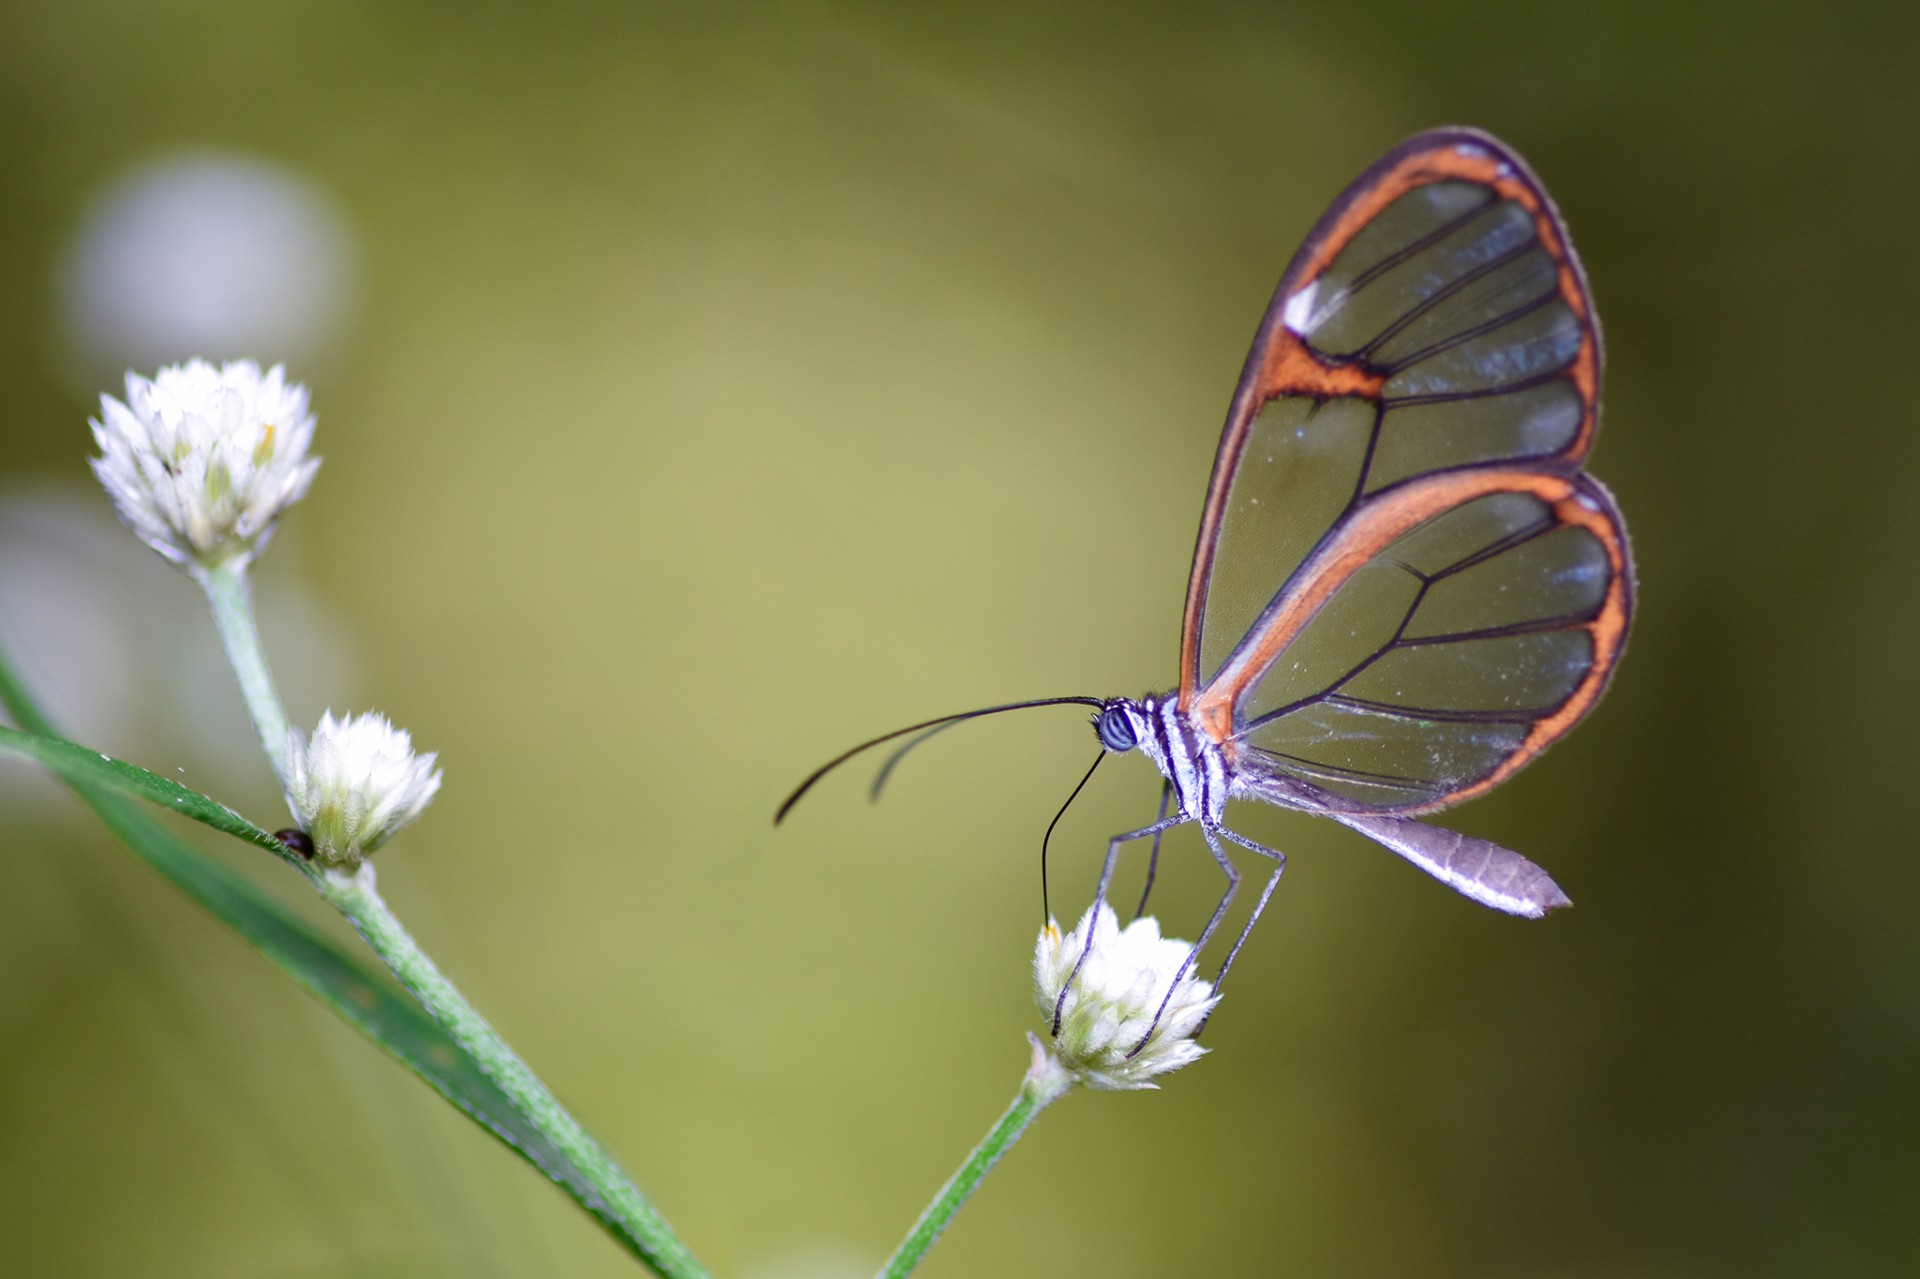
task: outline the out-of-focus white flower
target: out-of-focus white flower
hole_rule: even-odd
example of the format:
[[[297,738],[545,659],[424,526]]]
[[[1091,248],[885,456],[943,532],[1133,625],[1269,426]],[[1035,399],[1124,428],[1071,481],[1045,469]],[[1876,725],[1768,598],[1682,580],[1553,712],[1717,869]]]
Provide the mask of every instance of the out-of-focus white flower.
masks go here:
[[[419,815],[436,794],[443,780],[434,753],[414,755],[409,734],[375,712],[339,719],[325,712],[310,741],[296,731],[290,734],[289,803],[313,843],[316,860],[331,867],[355,868],[396,831]]]
[[[190,151],[154,155],[111,183],[89,206],[76,229],[61,279],[65,316],[80,369],[91,381],[118,368],[152,367],[197,355],[232,359],[253,352],[305,366],[322,355],[351,305],[355,272],[352,232],[336,203],[321,186],[273,160],[240,154]]]
[[[125,403],[103,394],[100,418],[90,422],[101,455],[90,462],[125,525],[161,555],[183,568],[214,566],[251,557],[266,544],[281,511],[305,495],[320,461],[308,455],[314,427],[305,386],[287,381],[282,366],[264,372],[250,359],[216,366],[195,359],[184,365],[163,367],[152,380],[128,372]]]
[[[1035,954],[1035,998],[1050,1025],[1063,988],[1071,977],[1053,1050],[1062,1065],[1084,1084],[1097,1089],[1155,1088],[1152,1077],[1182,1067],[1206,1053],[1192,1038],[1217,1001],[1210,983],[1186,973],[1167,999],[1168,986],[1192,950],[1189,942],[1161,937],[1157,920],[1143,916],[1121,930],[1111,907],[1102,903],[1064,937],[1051,919],[1041,932]],[[1146,1043],[1129,1058],[1128,1054],[1147,1032],[1164,999],[1165,1008]],[[1091,928],[1093,945],[1074,976]]]

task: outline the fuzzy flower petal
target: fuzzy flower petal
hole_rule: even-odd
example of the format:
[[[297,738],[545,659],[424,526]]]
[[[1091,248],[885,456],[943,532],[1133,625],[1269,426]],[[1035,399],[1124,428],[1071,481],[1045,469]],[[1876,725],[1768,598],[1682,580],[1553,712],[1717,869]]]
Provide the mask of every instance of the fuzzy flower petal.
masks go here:
[[[306,493],[320,462],[308,455],[314,427],[305,387],[288,381],[280,365],[264,373],[249,359],[218,366],[196,359],[184,365],[162,367],[152,380],[128,373],[125,402],[102,395],[100,417],[90,422],[101,455],[90,462],[125,525],[162,556],[182,567],[213,567],[235,559],[246,560],[265,546],[280,513]]]
[[[436,794],[443,780],[433,752],[415,756],[409,735],[375,712],[339,719],[326,712],[309,742],[296,731],[290,734],[290,806],[314,845],[314,855],[323,865],[353,869],[396,831],[419,815]]]
[[[1062,1064],[1083,1083],[1097,1089],[1155,1088],[1152,1077],[1188,1064],[1206,1052],[1192,1038],[1217,1001],[1210,984],[1187,973],[1167,1000],[1168,986],[1192,949],[1188,942],[1161,937],[1157,920],[1145,916],[1120,929],[1112,908],[1102,903],[1064,937],[1051,919],[1040,934],[1035,955],[1035,997],[1044,1017],[1050,1024],[1061,990],[1072,976],[1053,1050]],[[1167,1004],[1150,1038],[1133,1057],[1127,1055],[1146,1033],[1164,998]],[[1092,946],[1076,977],[1073,973],[1092,929]]]

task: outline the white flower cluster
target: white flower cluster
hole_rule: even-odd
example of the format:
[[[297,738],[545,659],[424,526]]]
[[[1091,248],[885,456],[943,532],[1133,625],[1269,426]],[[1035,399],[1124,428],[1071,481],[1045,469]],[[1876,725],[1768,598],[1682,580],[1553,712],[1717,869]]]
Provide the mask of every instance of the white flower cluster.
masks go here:
[[[156,551],[179,566],[212,568],[237,559],[244,561],[264,546],[280,513],[306,493],[320,462],[308,455],[314,426],[305,387],[287,380],[280,365],[263,373],[251,359],[216,367],[197,358],[184,365],[163,367],[152,380],[128,373],[125,403],[103,394],[100,418],[91,423],[101,456],[90,461],[124,524]]]
[[[1143,916],[1121,930],[1111,907],[1102,903],[1064,937],[1051,919],[1040,934],[1035,955],[1035,996],[1043,1016],[1051,1023],[1057,1005],[1063,1013],[1052,1047],[1061,1064],[1081,1082],[1096,1089],[1157,1088],[1151,1078],[1193,1062],[1206,1052],[1192,1038],[1217,1002],[1211,984],[1186,972],[1168,999],[1168,986],[1191,952],[1190,943],[1161,937],[1157,920]],[[1152,1033],[1137,1052],[1133,1051],[1152,1024]],[[1062,987],[1068,987],[1064,1004],[1059,1004]],[[1089,928],[1092,932],[1092,949],[1086,950]]]
[[[330,867],[354,869],[396,831],[419,815],[438,792],[442,779],[434,753],[414,755],[409,734],[375,712],[339,719],[327,711],[309,741],[295,731],[290,736],[289,802],[313,844],[315,859]]]

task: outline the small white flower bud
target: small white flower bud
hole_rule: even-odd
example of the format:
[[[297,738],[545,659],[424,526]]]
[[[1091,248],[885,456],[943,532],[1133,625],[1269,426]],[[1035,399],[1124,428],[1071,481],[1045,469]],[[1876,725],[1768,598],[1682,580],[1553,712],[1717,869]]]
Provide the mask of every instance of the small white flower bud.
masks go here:
[[[434,753],[414,755],[409,734],[374,712],[337,720],[330,711],[324,714],[310,741],[296,731],[289,734],[289,803],[313,844],[315,859],[323,865],[351,869],[425,809],[443,780]]]
[[[214,567],[237,559],[244,562],[265,545],[281,512],[306,493],[320,460],[308,456],[314,425],[305,387],[288,381],[280,365],[264,373],[249,359],[217,367],[195,359],[184,365],[162,367],[151,381],[128,372],[125,403],[103,394],[100,417],[90,422],[101,455],[90,462],[125,525],[157,552],[180,567]]]
[[[1192,1038],[1217,1001],[1210,983],[1186,973],[1167,999],[1168,986],[1192,949],[1188,942],[1161,937],[1157,919],[1140,917],[1121,930],[1111,907],[1102,903],[1063,938],[1054,920],[1041,931],[1035,954],[1035,996],[1043,1016],[1050,1025],[1063,988],[1071,976],[1053,1049],[1061,1064],[1085,1085],[1098,1089],[1155,1088],[1152,1077],[1186,1065],[1206,1052]],[[1152,1024],[1154,1029],[1144,1045],[1129,1056]],[[1093,944],[1080,963],[1090,928]]]

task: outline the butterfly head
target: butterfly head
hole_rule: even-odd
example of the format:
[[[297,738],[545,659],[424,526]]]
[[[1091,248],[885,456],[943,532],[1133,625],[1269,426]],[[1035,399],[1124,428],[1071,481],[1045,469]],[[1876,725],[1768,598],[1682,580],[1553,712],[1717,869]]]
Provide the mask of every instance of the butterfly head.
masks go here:
[[[1130,699],[1114,698],[1105,702],[1093,722],[1100,741],[1110,752],[1123,753],[1134,750],[1148,729],[1144,707]]]

